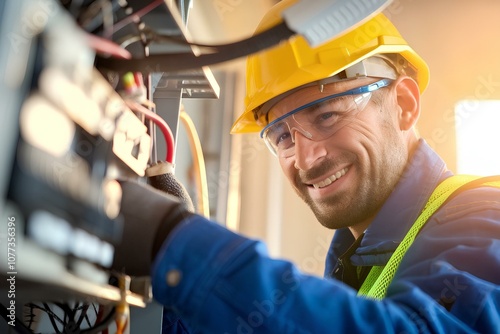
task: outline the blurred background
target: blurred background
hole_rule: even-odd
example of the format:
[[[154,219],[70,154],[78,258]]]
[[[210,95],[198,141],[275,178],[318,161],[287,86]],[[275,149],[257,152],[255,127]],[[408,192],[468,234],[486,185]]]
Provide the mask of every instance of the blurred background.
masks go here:
[[[428,63],[431,75],[430,84],[423,95],[421,116],[418,127],[421,135],[444,159],[450,169],[455,172],[487,175],[500,173],[500,66],[500,2],[494,0],[468,1],[396,0],[384,11],[408,42]],[[231,142],[231,152],[227,160],[217,167],[208,171],[212,216],[247,235],[265,240],[272,255],[291,259],[304,271],[322,275],[323,260],[333,232],[322,227],[294,192],[283,177],[278,163],[269,153],[257,135],[230,135],[222,133],[221,142],[211,142],[215,133],[220,134],[218,113],[232,114],[233,119],[243,110],[244,78],[244,60],[240,59],[211,67],[215,73],[223,77],[221,84],[221,100],[185,101],[186,109],[198,123],[208,161],[225,149],[225,143]],[[188,25],[194,40],[217,43],[238,40],[252,34],[260,18],[277,1],[251,0],[214,0],[195,2]],[[216,208],[215,193],[227,193],[226,207]]]

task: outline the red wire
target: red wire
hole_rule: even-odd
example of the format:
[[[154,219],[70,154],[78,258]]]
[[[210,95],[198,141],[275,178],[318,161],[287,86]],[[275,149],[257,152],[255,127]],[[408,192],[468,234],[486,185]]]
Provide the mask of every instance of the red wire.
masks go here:
[[[95,322],[95,324],[97,324],[101,321],[104,311],[104,307],[103,305],[99,305],[99,307]],[[108,328],[101,330],[101,334],[108,334]]]
[[[169,126],[168,125],[165,120],[155,113],[146,108],[140,104],[134,101],[129,100],[125,100],[128,106],[133,110],[141,113],[145,115],[145,117],[153,121],[160,129],[165,137],[167,149],[166,157],[166,161],[173,164],[174,150],[174,137]]]
[[[98,53],[103,54],[109,54],[116,57],[126,59],[132,59],[132,54],[127,50],[115,43],[98,36],[87,33],[85,36],[90,47]]]

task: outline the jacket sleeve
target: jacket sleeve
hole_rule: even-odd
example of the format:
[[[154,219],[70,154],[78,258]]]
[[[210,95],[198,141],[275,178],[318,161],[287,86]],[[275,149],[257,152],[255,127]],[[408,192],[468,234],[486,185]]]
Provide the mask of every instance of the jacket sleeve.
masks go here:
[[[408,333],[443,332],[463,333],[496,331],[500,318],[500,290],[498,285],[464,272],[451,258],[455,258],[466,250],[448,244],[443,246],[433,244],[432,261],[423,264],[420,257],[401,264],[401,274],[396,277],[389,289],[387,299],[377,301],[358,297],[354,290],[340,282],[302,274],[289,262],[270,258],[261,242],[245,238],[201,217],[194,216],[177,227],[164,244],[152,267],[153,293],[156,299],[171,311],[179,314],[189,325],[193,332],[212,333]],[[490,238],[478,252],[490,253],[491,269],[498,273],[499,267],[499,240]],[[456,298],[451,305],[442,305],[437,301],[440,294],[447,301]],[[427,268],[427,272],[419,272],[418,263]],[[495,224],[499,228],[498,221],[484,224]],[[481,299],[475,298],[480,291]]]

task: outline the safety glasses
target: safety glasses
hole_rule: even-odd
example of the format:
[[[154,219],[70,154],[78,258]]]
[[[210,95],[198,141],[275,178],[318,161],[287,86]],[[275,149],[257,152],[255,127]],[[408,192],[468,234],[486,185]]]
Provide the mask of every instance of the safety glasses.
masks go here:
[[[260,135],[264,140],[267,146],[275,156],[286,157],[292,157],[295,153],[295,133],[299,132],[308,139],[315,141],[320,141],[328,138],[355,118],[357,114],[365,108],[371,97],[371,93],[379,89],[390,85],[393,80],[389,79],[383,79],[376,82],[340,93],[327,96],[308,103],[293,110],[279,117],[268,124],[262,131]]]

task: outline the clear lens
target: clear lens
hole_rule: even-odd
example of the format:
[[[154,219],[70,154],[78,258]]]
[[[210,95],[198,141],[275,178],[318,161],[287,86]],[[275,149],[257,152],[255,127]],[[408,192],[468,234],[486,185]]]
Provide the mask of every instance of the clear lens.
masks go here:
[[[279,151],[285,150],[291,146],[293,146],[293,141],[291,135],[291,131],[289,126],[287,120],[279,122],[268,128],[264,134],[264,138],[268,144],[268,146],[272,147],[275,153]]]
[[[331,136],[342,127],[353,119],[366,105],[370,99],[371,93],[366,93],[358,95],[347,95],[335,97],[328,99],[321,99],[320,102],[307,104],[305,108],[299,108],[295,113],[291,112],[284,118],[268,126],[264,131],[262,136],[273,154],[287,157],[294,154],[295,133],[299,132],[306,137],[312,140],[317,141],[323,140]]]
[[[288,157],[295,154],[294,147],[295,137],[295,133],[299,132],[307,138],[316,141],[323,140],[331,136],[338,130],[355,118],[358,112],[364,109],[369,101],[371,96],[371,92],[390,85],[393,80],[389,79],[382,79],[373,83],[343,92],[324,97],[306,104],[285,114],[270,122],[261,132],[261,136],[265,141],[270,150],[273,154]]]
[[[335,98],[316,104],[295,114],[291,115],[295,122],[305,129],[311,129],[307,131],[312,135],[310,139],[317,140],[322,140],[332,135],[336,130],[336,126],[346,118],[352,118],[365,106],[370,97],[370,93],[365,93],[365,94],[357,96],[348,95]]]

